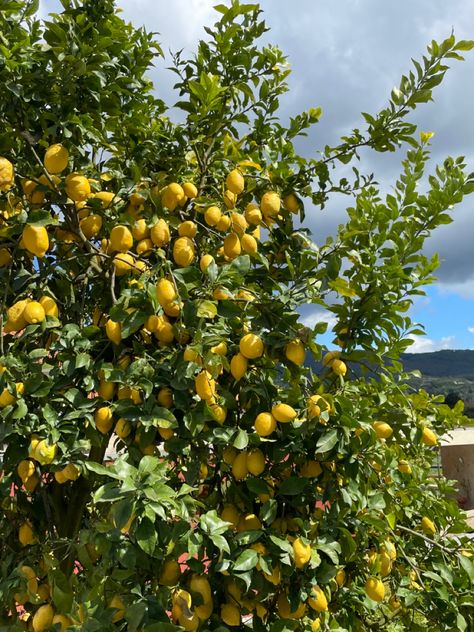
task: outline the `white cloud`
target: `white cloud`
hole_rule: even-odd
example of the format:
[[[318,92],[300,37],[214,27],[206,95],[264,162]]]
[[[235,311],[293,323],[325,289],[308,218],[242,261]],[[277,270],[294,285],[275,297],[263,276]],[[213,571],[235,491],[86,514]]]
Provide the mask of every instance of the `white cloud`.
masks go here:
[[[468,327],[468,329],[469,333],[474,334],[474,327]]]
[[[447,336],[443,337],[439,340],[433,340],[433,339],[418,335],[412,335],[409,337],[413,340],[413,344],[406,351],[410,353],[424,353],[447,349],[451,349],[454,348],[455,340],[455,336]]]
[[[334,314],[326,310],[318,309],[304,316],[301,321],[304,326],[312,328],[318,323],[323,322],[328,323],[328,329],[332,329],[337,323],[337,319]]]
[[[442,292],[448,294],[455,294],[465,299],[474,299],[474,279],[472,278],[461,282],[447,283],[439,283],[439,287]]]

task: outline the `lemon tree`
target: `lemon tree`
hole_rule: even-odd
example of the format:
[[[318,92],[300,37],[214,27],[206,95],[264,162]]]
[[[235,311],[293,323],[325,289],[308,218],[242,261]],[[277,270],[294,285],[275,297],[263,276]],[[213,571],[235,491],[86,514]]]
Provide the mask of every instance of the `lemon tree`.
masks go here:
[[[452,500],[453,484],[430,473],[440,434],[462,422],[462,404],[452,410],[439,399],[410,389],[399,357],[419,330],[406,312],[432,278],[438,262],[422,255],[424,241],[437,226],[451,221],[451,209],[474,189],[463,158],[449,158],[437,166],[428,165],[431,133],[418,131],[408,116],[443,79],[449,60],[459,60],[474,44],[451,37],[430,47],[393,92],[385,110],[364,116],[360,127],[309,159],[298,154],[294,142],[322,117],[319,107],[296,115],[285,125],[278,117],[279,97],[287,90],[288,64],[278,47],[257,43],[267,29],[256,4],[217,5],[218,20],[189,60],[179,53],[172,59],[183,122],[175,123],[145,75],[160,49],[151,34],[124,23],[111,0],[62,0],[63,11],[40,22],[35,2],[0,1],[0,116],[0,360],[1,522],[0,630],[254,631],[460,631],[473,629],[473,549],[466,537],[464,515]],[[355,168],[351,179],[337,169],[358,159],[361,147],[377,152],[404,150],[401,174],[388,195],[382,194],[373,179]],[[305,213],[318,211],[335,195],[347,195],[348,218],[335,237],[313,238],[305,226]],[[300,324],[299,309],[309,303],[331,311],[336,319],[332,349],[323,347],[324,321],[311,329]]]

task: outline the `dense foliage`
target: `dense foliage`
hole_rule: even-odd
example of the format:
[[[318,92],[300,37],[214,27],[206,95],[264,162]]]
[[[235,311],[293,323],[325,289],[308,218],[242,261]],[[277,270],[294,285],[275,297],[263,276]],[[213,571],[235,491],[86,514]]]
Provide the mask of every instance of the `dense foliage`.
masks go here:
[[[215,630],[389,630],[469,630],[474,626],[472,548],[463,536],[464,516],[451,499],[452,485],[429,474],[439,434],[459,423],[460,412],[409,388],[398,358],[410,345],[409,333],[420,333],[407,314],[413,300],[431,280],[438,261],[421,255],[424,241],[434,228],[451,220],[449,210],[474,189],[463,158],[448,158],[428,175],[430,133],[418,131],[406,118],[442,80],[449,60],[459,59],[474,43],[449,39],[432,45],[393,92],[387,108],[375,115],[364,114],[364,125],[310,159],[298,155],[292,143],[322,117],[319,107],[294,116],[286,126],[278,117],[279,98],[287,89],[288,63],[278,47],[257,45],[266,28],[257,5],[233,3],[216,7],[220,17],[190,60],[178,53],[172,60],[184,122],[175,125],[144,75],[160,50],[152,35],[123,23],[111,0],[62,0],[63,12],[42,23],[36,18],[37,2],[0,0],[0,279],[0,437],[2,444],[0,630]],[[372,176],[337,177],[337,166],[355,160],[362,146],[381,153],[405,147],[402,172],[389,195],[381,195]],[[348,219],[336,236],[314,242],[304,225],[305,211],[317,212],[332,196],[344,194],[349,202]],[[320,337],[328,325],[319,322],[312,330],[299,324],[298,308],[311,303],[337,316],[333,351],[324,355]],[[323,358],[324,369],[314,373],[304,360]]]

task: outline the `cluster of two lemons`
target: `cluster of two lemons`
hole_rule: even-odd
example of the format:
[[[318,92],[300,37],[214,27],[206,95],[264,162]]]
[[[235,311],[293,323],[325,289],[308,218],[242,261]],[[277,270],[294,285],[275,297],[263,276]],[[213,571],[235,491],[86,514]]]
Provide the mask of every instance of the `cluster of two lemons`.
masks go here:
[[[324,355],[322,362],[323,366],[327,367],[331,369],[335,375],[343,377],[347,374],[347,366],[344,361],[340,360],[341,352],[339,351],[330,351]]]
[[[189,581],[189,590],[179,588],[173,592],[172,599],[172,619],[188,631],[193,632],[205,621],[211,616],[214,606],[211,588],[208,578],[203,575],[193,574]],[[193,595],[196,595],[198,605],[193,604]]]
[[[4,327],[5,333],[13,332],[17,332],[23,329],[28,325],[41,323],[47,316],[57,318],[59,313],[57,303],[50,297],[44,294],[37,302],[29,298],[23,299],[13,304],[7,311],[7,320]]]

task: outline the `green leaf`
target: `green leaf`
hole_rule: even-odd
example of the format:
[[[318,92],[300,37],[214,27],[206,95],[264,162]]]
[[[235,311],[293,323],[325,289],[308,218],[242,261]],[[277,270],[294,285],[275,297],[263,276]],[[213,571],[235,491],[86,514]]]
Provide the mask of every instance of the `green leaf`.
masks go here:
[[[200,526],[203,531],[210,536],[221,535],[226,532],[229,528],[229,524],[221,519],[218,515],[216,510],[211,510],[201,516],[200,521]]]
[[[157,531],[154,523],[147,517],[142,517],[134,531],[134,536],[136,539],[138,544],[143,551],[149,555],[153,555],[156,547],[157,539]]]
[[[197,316],[200,318],[206,318],[213,319],[217,314],[217,306],[216,302],[211,301],[207,300],[196,300],[197,310]]]
[[[252,569],[257,565],[259,557],[257,552],[252,549],[247,549],[240,554],[234,563],[233,567],[233,571],[238,572],[244,572],[248,571]]]
[[[316,453],[322,453],[330,451],[338,442],[338,434],[336,429],[332,429],[324,434],[318,439]]]
[[[283,481],[279,488],[279,494],[284,495],[298,495],[302,493],[308,483],[307,479],[303,477],[290,477]]]
[[[239,429],[237,433],[233,442],[233,446],[238,449],[241,450],[245,449],[247,447],[249,440],[248,434],[245,430],[241,429]]]

